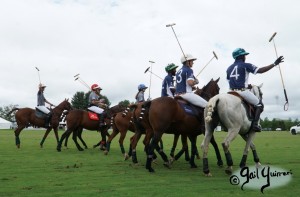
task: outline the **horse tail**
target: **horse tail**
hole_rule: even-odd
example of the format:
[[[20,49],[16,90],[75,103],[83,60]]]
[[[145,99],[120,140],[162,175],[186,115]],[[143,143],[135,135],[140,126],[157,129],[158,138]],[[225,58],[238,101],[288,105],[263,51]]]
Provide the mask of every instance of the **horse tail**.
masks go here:
[[[8,116],[13,112],[20,109],[21,108],[14,107],[12,110],[7,113],[7,117]]]
[[[207,113],[205,119],[205,120],[207,123],[212,121],[212,117],[214,113],[215,109],[216,110],[219,100],[219,98],[218,97],[214,97],[210,99],[207,105]]]
[[[122,116],[123,117],[127,116],[128,112],[133,110],[137,108],[137,104],[132,104],[128,106],[127,106],[125,110],[123,111]]]
[[[146,113],[148,114],[150,106],[151,106],[151,101],[145,101],[142,105],[142,107],[139,119],[142,120],[144,116],[145,112]]]

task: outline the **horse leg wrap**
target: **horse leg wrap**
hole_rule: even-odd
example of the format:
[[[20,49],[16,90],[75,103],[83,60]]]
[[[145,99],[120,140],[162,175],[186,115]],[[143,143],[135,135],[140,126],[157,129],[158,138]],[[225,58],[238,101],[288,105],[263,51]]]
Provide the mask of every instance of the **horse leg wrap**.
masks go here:
[[[172,147],[171,149],[170,156],[173,157],[174,157],[175,147]]]
[[[229,152],[225,153],[225,155],[227,163],[228,166],[232,166],[233,164],[231,153],[228,151]]]
[[[166,154],[161,150],[160,149],[159,153],[164,161],[167,162],[168,162],[168,159]]]
[[[247,155],[243,155],[242,159],[240,163],[240,168],[244,168],[246,165]]]
[[[106,145],[106,149],[109,153],[110,149],[110,146],[111,142],[107,142]]]
[[[129,149],[128,155],[131,156],[132,156],[132,148],[130,144]]]
[[[152,169],[151,163],[153,159],[153,156],[152,155],[148,155],[147,158],[146,165],[146,169],[150,170],[148,171],[150,172],[154,172],[153,167]]]
[[[254,161],[256,162],[256,163],[260,161],[258,156],[256,150],[251,151],[253,152]]]
[[[20,143],[20,141],[19,137],[16,136],[15,139],[16,145],[19,145]]]
[[[208,158],[203,158],[203,171],[205,174],[209,174],[210,170],[209,172],[208,162]]]
[[[185,151],[186,150],[182,149],[176,154],[174,159],[177,161],[182,155]]]
[[[125,150],[123,144],[120,144],[120,147],[122,154],[125,154]]]
[[[132,150],[132,162],[134,163],[138,163],[136,154],[136,150]]]

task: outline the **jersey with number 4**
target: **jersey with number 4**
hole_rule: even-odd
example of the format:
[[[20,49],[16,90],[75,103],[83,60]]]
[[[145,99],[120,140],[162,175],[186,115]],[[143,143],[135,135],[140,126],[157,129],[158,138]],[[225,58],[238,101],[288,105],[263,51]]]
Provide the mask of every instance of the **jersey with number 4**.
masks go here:
[[[233,89],[239,89],[248,87],[248,81],[249,73],[251,73],[256,74],[258,69],[260,69],[250,63],[246,63],[242,61],[244,60],[236,60],[227,70],[227,79],[229,83],[230,88]]]

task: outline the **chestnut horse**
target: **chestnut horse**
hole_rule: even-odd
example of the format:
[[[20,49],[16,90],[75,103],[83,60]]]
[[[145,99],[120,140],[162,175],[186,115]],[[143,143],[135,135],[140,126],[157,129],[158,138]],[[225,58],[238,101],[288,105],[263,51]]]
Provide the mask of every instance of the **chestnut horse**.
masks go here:
[[[12,113],[14,111],[18,110],[15,115],[15,118],[17,123],[17,127],[14,132],[15,132],[15,139],[17,148],[20,148],[20,140],[19,136],[21,131],[26,127],[31,126],[44,127],[45,125],[45,119],[42,117],[37,117],[36,114],[36,110],[31,108],[13,108],[8,114]],[[51,110],[52,112],[52,117],[50,122],[51,124],[49,128],[47,128],[45,135],[48,134],[53,128],[57,142],[59,142],[58,131],[58,127],[60,119],[61,116],[64,110],[68,110],[72,109],[71,105],[68,101],[68,99],[66,99],[57,106]]]
[[[59,142],[57,146],[57,151],[61,152],[61,148],[63,140],[69,135],[73,132],[73,136],[72,138],[75,143],[77,148],[79,151],[83,151],[84,149],[78,144],[77,140],[77,136],[81,134],[84,128],[90,130],[99,130],[99,121],[97,120],[92,120],[89,118],[88,111],[82,110],[72,110],[67,114],[66,119],[67,130],[63,133]],[[110,118],[116,113],[125,110],[125,106],[121,105],[116,105],[111,108],[107,109],[104,112],[108,115],[105,117],[105,121],[107,124],[100,129],[101,135],[102,137],[102,141],[106,141],[106,138],[107,132],[111,125],[110,122]],[[84,142],[85,146],[87,145]]]
[[[200,110],[197,116],[188,115],[185,111],[180,105],[177,100],[169,97],[160,97],[148,102],[144,103],[145,110],[148,114],[149,118],[149,122],[152,128],[153,137],[149,145],[149,148],[147,152],[146,168],[151,172],[155,172],[151,165],[154,150],[157,146],[159,141],[162,137],[163,133],[165,132],[184,135],[188,136],[191,142],[191,153],[190,166],[197,167],[194,161],[197,150],[196,145],[196,140],[198,135],[204,134],[205,130],[203,110],[205,109]],[[212,78],[208,84],[203,87],[200,96],[207,100],[208,100],[219,93],[218,78],[215,82]],[[221,158],[219,150],[216,144],[216,146],[215,149],[217,156],[219,162]],[[216,143],[213,137],[210,141]]]

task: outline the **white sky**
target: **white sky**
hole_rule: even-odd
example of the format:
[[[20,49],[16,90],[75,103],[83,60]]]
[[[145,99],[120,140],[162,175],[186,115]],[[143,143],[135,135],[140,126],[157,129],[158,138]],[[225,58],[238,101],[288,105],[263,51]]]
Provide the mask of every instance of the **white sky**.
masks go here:
[[[136,93],[138,84],[143,83],[149,86],[150,78],[149,73],[144,74],[145,69],[150,66],[149,60],[154,61],[152,68],[154,73],[162,77],[166,74],[163,68],[169,63],[174,63],[180,66],[180,58],[182,54],[171,28],[167,28],[165,24],[176,23],[174,29],[185,53],[189,53],[198,58],[193,68],[195,76],[213,56],[212,51],[215,51],[219,58],[212,60],[199,76],[199,88],[208,83],[211,78],[221,78],[219,83],[222,94],[228,90],[225,71],[233,61],[231,54],[235,48],[241,47],[250,53],[246,61],[259,67],[269,65],[275,61],[276,56],[273,44],[268,41],[274,32],[278,32],[275,38],[276,47],[279,55],[284,55],[285,61],[281,66],[283,78],[289,101],[289,110],[284,112],[283,107],[285,100],[279,69],[275,68],[264,74],[250,75],[249,83],[258,84],[264,83],[263,87],[265,110],[261,117],[276,118],[299,118],[300,108],[299,67],[299,54],[300,16],[299,11],[300,1],[292,0],[281,1],[277,0],[184,0],[113,0],[1,0],[0,13],[0,66],[1,70],[0,85],[0,106],[5,106],[11,104],[17,104],[22,107],[35,107],[37,88],[39,82],[38,73],[35,67],[39,68],[42,83],[46,84],[45,96],[51,103],[58,104],[66,98],[72,98],[77,91],[87,91],[86,87],[74,79],[74,75],[80,73],[81,79],[89,84],[98,83],[103,89],[101,93],[107,96],[113,105],[125,99],[133,101]],[[159,97],[161,89],[161,80],[152,75],[151,98]],[[145,96],[148,98],[149,90]]]

